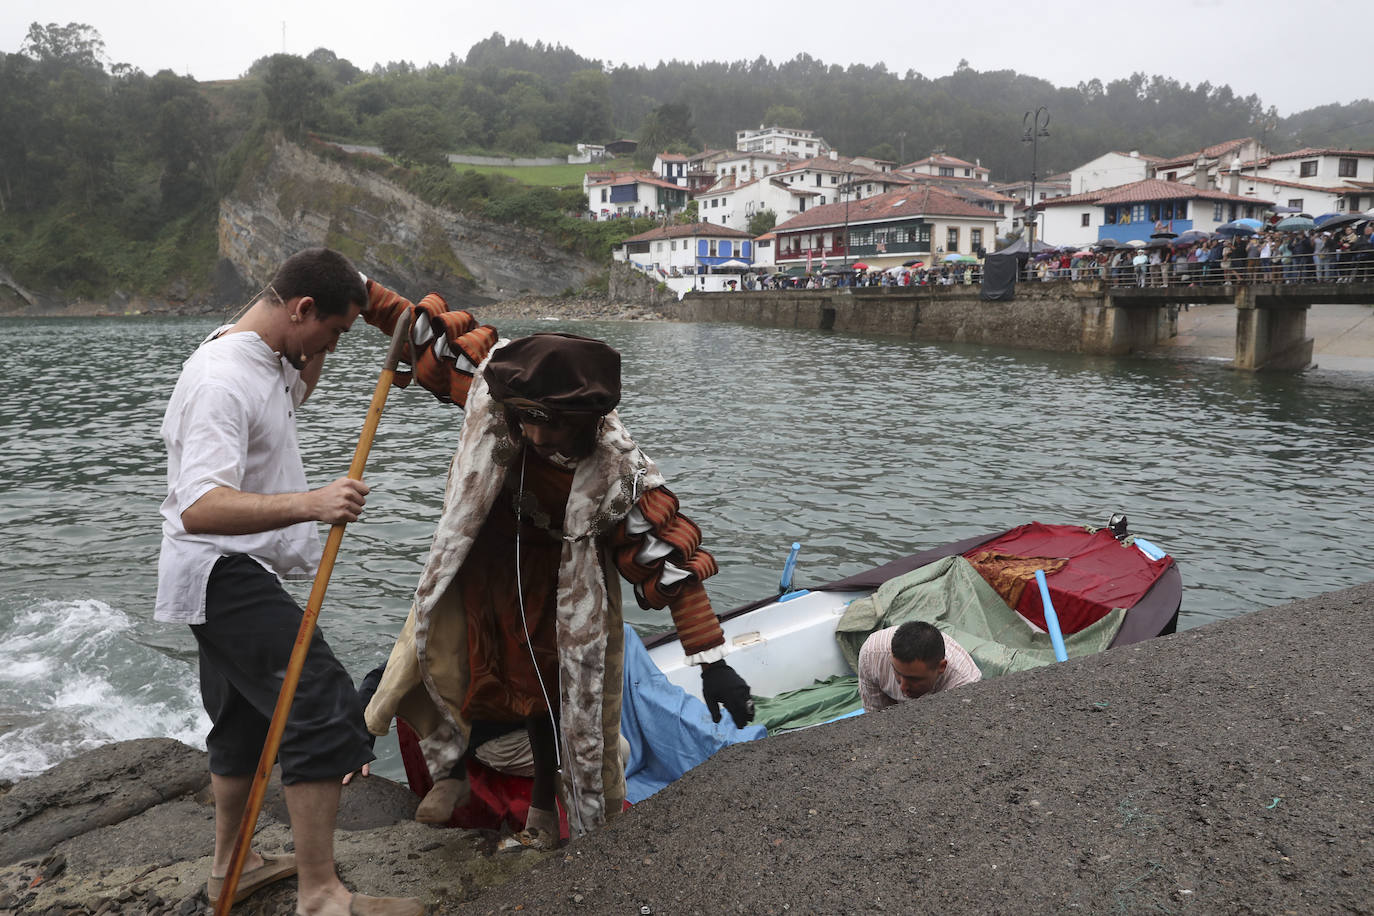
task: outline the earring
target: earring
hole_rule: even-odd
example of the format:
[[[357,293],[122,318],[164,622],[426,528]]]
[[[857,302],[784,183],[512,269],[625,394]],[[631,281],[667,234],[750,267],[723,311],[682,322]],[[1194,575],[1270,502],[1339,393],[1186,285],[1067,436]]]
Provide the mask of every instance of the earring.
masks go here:
[[[299,315],[292,314],[291,318],[292,322],[298,322],[299,320]]]

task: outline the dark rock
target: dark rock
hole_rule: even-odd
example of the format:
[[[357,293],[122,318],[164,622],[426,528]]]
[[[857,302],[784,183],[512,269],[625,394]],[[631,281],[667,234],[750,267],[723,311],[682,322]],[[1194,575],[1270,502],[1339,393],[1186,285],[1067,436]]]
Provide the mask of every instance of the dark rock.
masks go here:
[[[152,738],[106,746],[71,758],[37,777],[20,782],[0,800],[0,864],[11,863],[93,829],[127,819],[159,803],[195,791],[209,781],[205,753],[173,740]]]

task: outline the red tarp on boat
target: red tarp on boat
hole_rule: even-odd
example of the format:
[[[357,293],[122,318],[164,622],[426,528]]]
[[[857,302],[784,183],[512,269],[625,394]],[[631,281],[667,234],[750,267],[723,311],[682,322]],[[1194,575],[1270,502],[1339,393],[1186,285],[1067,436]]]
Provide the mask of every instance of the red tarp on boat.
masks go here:
[[[1063,634],[1075,633],[1094,622],[1116,607],[1128,609],[1135,605],[1154,583],[1174,562],[1170,556],[1151,561],[1139,548],[1121,544],[1106,528],[1090,532],[1082,526],[1052,525],[1033,522],[1017,527],[962,554],[966,557],[985,552],[1023,557],[1069,558],[1061,569],[1046,576],[1052,602]],[[1046,626],[1040,591],[1032,580],[1022,593],[1015,609],[1043,630]]]

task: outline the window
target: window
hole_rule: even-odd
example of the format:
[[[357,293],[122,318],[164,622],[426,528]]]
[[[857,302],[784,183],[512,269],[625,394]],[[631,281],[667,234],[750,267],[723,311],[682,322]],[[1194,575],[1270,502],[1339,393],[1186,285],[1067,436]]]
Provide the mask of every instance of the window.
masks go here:
[[[818,200],[819,205],[825,205],[827,202],[826,198],[823,194]]]
[[[1171,171],[1166,174],[1166,180],[1172,182],[1177,182],[1177,171]]]
[[[1287,202],[1287,206],[1300,211],[1303,210],[1303,199],[1289,199]]]
[[[1085,212],[1086,213],[1081,214],[1081,220],[1080,225],[1083,227],[1090,227],[1090,214]]]
[[[983,244],[982,234],[983,230],[980,228],[974,228],[970,230],[970,241],[971,249],[975,251]]]
[[[1114,225],[1117,221],[1117,210],[1113,207],[1107,207],[1105,211],[1104,222],[1107,225]]]
[[[1005,204],[999,203],[997,206],[997,212],[1001,215],[1005,215]]]
[[[1244,208],[1244,218],[1254,218],[1256,209],[1254,205],[1247,204]]]
[[[965,168],[964,171],[964,176],[967,177],[971,177],[972,171],[971,173],[971,169]]]
[[[670,242],[670,251],[677,251],[676,244],[676,240]]]
[[[1039,194],[1039,201],[1046,201],[1046,192],[1042,191]]]
[[[1317,175],[1318,168],[1318,164],[1317,160],[1309,160],[1300,163],[1300,177],[1313,177]]]
[[[953,167],[948,167],[942,166],[938,168],[938,175],[941,177],[954,177],[954,171]]]
[[[959,251],[960,232],[959,228],[949,228],[947,231],[947,238],[946,249],[950,252],[955,252]]]
[[[1340,158],[1338,161],[1338,176],[1344,178],[1354,178],[1357,174],[1357,160],[1354,158]]]
[[[601,202],[607,202],[608,198],[608,189],[602,187],[601,192]]]
[[[717,240],[711,239],[709,242],[709,248],[708,250],[709,256],[717,256]]]
[[[1188,218],[1187,202],[1176,202],[1174,209],[1174,218],[1181,220]]]
[[[1146,218],[1146,206],[1142,204],[1138,204],[1131,207],[1131,222],[1143,222]]]

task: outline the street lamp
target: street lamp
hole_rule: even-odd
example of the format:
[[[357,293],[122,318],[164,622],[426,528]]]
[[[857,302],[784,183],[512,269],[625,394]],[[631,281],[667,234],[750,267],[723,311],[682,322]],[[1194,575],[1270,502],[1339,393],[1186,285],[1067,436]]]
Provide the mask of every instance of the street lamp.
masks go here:
[[[1037,173],[1038,138],[1049,136],[1048,127],[1050,120],[1048,109],[1044,106],[1040,106],[1033,112],[1027,111],[1023,118],[1023,142],[1032,144],[1032,166],[1030,199],[1027,215],[1028,245],[1027,250],[1028,256],[1034,256],[1035,228],[1035,197]]]

